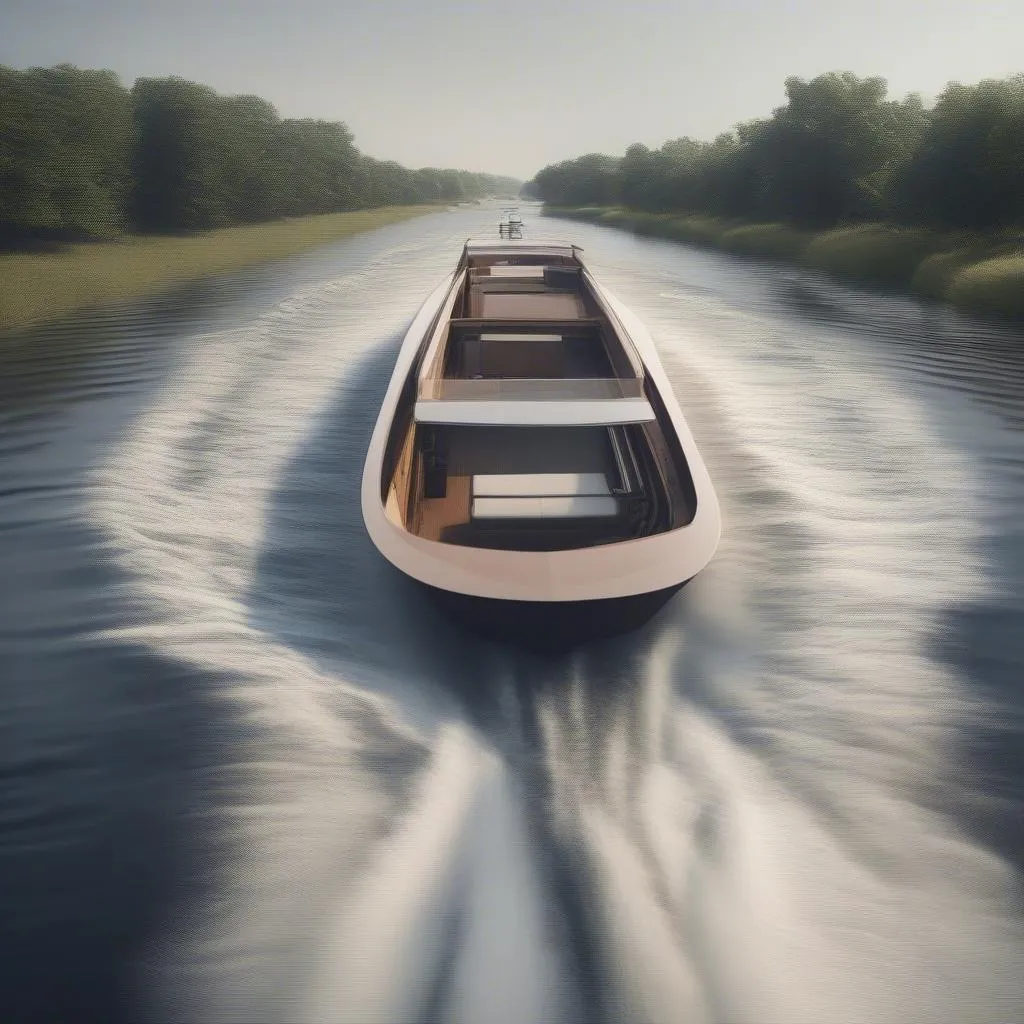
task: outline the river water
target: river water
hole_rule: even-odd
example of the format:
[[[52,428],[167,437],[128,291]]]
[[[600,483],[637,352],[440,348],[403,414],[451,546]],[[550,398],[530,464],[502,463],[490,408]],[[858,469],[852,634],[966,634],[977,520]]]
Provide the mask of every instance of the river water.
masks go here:
[[[717,559],[643,631],[551,659],[477,642],[440,614],[369,545],[357,498],[363,456],[405,326],[472,234],[493,234],[495,212],[473,209],[432,215],[160,299],[86,315],[6,342],[0,394],[0,925],[0,1002],[5,1020],[523,1024],[626,1022],[669,1024],[1007,1024],[1024,1019],[1024,518],[1024,336],[910,300],[844,288],[790,267],[751,262],[585,224],[544,220],[544,233],[578,241],[599,278],[648,324],[719,492],[725,529]]]

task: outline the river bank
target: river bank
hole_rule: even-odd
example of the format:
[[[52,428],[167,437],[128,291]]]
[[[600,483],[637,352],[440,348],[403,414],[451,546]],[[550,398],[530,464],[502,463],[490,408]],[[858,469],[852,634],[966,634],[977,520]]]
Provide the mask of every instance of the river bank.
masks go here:
[[[191,281],[288,256],[362,232],[432,212],[440,207],[419,205],[386,207],[368,210],[294,218],[211,231],[188,236],[130,236],[114,242],[74,245],[52,253],[13,253],[0,255],[0,331],[15,330],[57,318],[77,310],[151,295]]]
[[[649,235],[741,254],[791,260],[825,272],[837,278],[892,289],[905,290],[924,298],[946,302],[973,313],[1024,319],[1024,232],[990,235],[950,234],[878,224],[864,224],[815,233],[780,223],[754,223],[703,216],[683,216],[604,207],[560,208],[547,206],[544,214],[598,223]]]

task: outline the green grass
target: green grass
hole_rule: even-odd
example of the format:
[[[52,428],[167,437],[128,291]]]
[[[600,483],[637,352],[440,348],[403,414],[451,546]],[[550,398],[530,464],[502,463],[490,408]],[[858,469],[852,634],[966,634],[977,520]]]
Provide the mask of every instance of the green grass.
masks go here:
[[[973,312],[1013,317],[1024,317],[1024,249],[1015,253],[985,260],[963,268],[953,277],[947,292],[947,297],[954,305]]]
[[[656,233],[661,237],[701,245],[719,246],[724,233],[733,225],[719,218],[704,216],[669,217]]]
[[[829,231],[818,235],[807,246],[804,257],[807,264],[837,277],[885,286],[909,287],[922,262],[944,246],[944,238],[928,231],[898,228],[880,224],[866,224]]]
[[[918,266],[910,283],[911,290],[922,297],[941,301],[946,298],[953,280],[966,266],[978,261],[979,257],[974,250],[967,248],[934,253],[923,260]]]
[[[566,208],[546,206],[543,212],[548,215],[600,223],[644,235],[705,245],[718,243],[723,232],[733,225],[714,217],[697,216],[683,217],[673,214],[653,213],[616,207],[594,207]]]
[[[973,313],[1006,317],[1024,317],[1024,236],[1019,229],[989,234],[956,233],[945,235],[930,231],[876,223],[851,226],[813,235],[782,223],[748,224],[711,217],[654,214],[619,208],[590,207],[573,209],[545,208],[545,213],[606,224],[643,234],[745,254],[791,259],[841,278],[885,287],[906,289],[927,298],[948,302]]]
[[[619,208],[605,209],[597,208],[596,215],[592,215],[599,223],[614,225],[631,225],[637,219],[643,216],[641,213],[629,212]]]
[[[553,216],[558,216],[570,219],[589,221],[595,221],[603,214],[610,212],[608,207],[569,207],[565,208],[552,206],[545,206],[545,212]]]
[[[11,330],[50,320],[78,309],[102,305],[153,294],[190,281],[291,255],[344,237],[431,212],[436,207],[412,206],[303,217],[213,231],[191,236],[133,236],[115,242],[76,245],[55,253],[0,254],[0,330]]]
[[[627,211],[620,211],[620,218],[623,226],[639,234],[657,237],[665,237],[671,215],[653,213],[644,211]]]
[[[728,251],[749,255],[775,257],[792,259],[802,257],[814,235],[781,223],[759,223],[732,228],[723,233],[720,240],[721,246]]]

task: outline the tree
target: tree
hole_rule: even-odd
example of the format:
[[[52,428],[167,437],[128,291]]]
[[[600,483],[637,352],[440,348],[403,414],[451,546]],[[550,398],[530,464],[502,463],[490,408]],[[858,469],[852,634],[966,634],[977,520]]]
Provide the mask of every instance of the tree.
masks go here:
[[[124,228],[125,200],[130,178],[131,121],[129,95],[113,72],[81,70],[68,64],[47,69],[35,68],[22,72],[0,67],[0,230],[10,237],[69,238],[115,235]]]
[[[230,202],[222,152],[225,143],[220,134],[223,127],[216,93],[210,88],[178,78],[138,79],[133,89],[134,113],[136,130],[134,211],[136,222],[143,231],[195,230],[219,226],[229,222]]]
[[[982,230],[1024,222],[1024,75],[1001,81],[986,80],[973,87],[952,82],[939,97],[915,155],[909,160],[899,183],[900,203],[908,218],[939,227],[965,227]]]
[[[492,191],[514,192],[521,186],[517,180],[447,168],[408,169],[392,161],[377,161],[360,153],[346,124],[313,119],[281,120],[272,104],[256,96],[222,96],[206,86],[179,78],[139,79],[129,92],[110,71],[82,71],[67,64],[52,68],[17,71],[0,66],[0,236],[7,245],[35,240],[110,236],[130,225],[141,231],[191,231],[294,215],[330,213],[392,203],[451,202]]]

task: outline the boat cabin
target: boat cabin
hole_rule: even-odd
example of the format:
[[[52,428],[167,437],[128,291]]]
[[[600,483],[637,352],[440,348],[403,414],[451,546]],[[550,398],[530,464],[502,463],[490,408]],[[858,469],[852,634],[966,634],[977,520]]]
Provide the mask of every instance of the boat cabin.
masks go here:
[[[455,280],[406,383],[384,460],[382,495],[387,516],[412,534],[441,543],[530,551],[581,548],[646,536],[688,524],[695,514],[695,494],[685,459],[662,404],[628,335],[599,295],[573,246],[508,247],[467,244]]]

